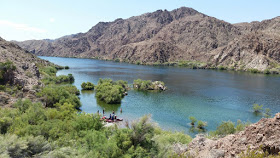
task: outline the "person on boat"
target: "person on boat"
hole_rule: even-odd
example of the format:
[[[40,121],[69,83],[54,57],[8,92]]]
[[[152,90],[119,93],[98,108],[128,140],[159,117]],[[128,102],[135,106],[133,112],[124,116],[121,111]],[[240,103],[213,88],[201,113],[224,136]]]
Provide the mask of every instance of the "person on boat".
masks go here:
[[[114,110],[112,113],[115,114]]]
[[[113,122],[114,121],[115,115],[113,113],[112,118]]]
[[[111,119],[111,115],[110,113],[109,119]]]
[[[122,107],[120,110],[121,114],[122,112]]]
[[[103,117],[105,113],[105,109],[103,107]]]

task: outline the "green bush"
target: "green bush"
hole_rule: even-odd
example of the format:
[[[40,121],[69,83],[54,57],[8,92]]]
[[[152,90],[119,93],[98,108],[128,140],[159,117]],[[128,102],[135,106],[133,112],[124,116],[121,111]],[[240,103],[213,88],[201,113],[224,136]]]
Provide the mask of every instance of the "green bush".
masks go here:
[[[46,77],[51,76],[55,76],[57,71],[56,67],[54,66],[48,66],[40,68],[39,69],[40,73],[44,75]]]
[[[0,62],[0,85],[4,85],[5,84],[10,81],[8,79],[6,76],[13,73],[14,70],[16,70],[16,66],[10,61],[5,61],[7,62],[2,63],[4,62]]]
[[[65,66],[65,69],[69,69],[69,66]]]
[[[95,86],[94,85],[93,83],[89,82],[84,82],[81,84],[82,90],[93,90]]]
[[[143,91],[150,90],[165,90],[166,88],[164,82],[160,81],[156,81],[152,82],[151,80],[146,80],[136,79],[138,80],[134,80],[133,85],[134,89],[141,90],[145,90]]]
[[[269,69],[266,69],[262,72],[265,74],[270,74],[271,73]]]
[[[74,78],[72,74],[67,74],[69,75],[52,76],[49,76],[44,78],[43,81],[45,84],[57,84],[68,83],[72,83],[74,82]]]
[[[152,83],[152,81],[150,80],[146,80],[136,79],[138,80],[134,80],[133,85],[134,88],[140,90],[146,90],[151,89]]]
[[[191,120],[191,125],[194,126],[195,124],[196,121],[197,123],[197,119],[195,117],[191,116],[189,118],[190,122]]]
[[[54,107],[56,103],[64,104],[65,103],[69,103],[73,105],[74,105],[75,108],[80,108],[81,104],[79,99],[76,95],[76,91],[75,93],[72,88],[61,86],[56,86],[51,85],[44,87],[37,95],[38,97],[42,97],[43,101],[45,102],[47,107]]]
[[[103,101],[108,104],[116,104],[121,103],[121,101],[124,96],[124,94],[126,90],[124,87],[124,86],[127,87],[127,85],[123,85],[123,81],[120,81],[114,82],[110,79],[101,79],[98,81],[98,85],[96,87],[96,92],[95,96],[100,100]]]
[[[249,72],[254,73],[258,73],[261,72],[257,69],[248,69]]]
[[[253,107],[254,114],[255,113],[257,114],[262,113],[263,107],[263,105],[254,104]]]
[[[199,121],[197,123],[197,128],[201,129],[205,129],[206,125],[207,127],[207,122]]]
[[[216,133],[216,135],[223,135],[221,136],[235,133],[235,124],[233,122],[229,121],[225,122],[224,120],[217,128]]]
[[[270,118],[271,116],[271,111],[268,107],[267,109],[266,107],[264,115],[265,117],[266,118]]]
[[[218,69],[219,70],[227,70],[227,67],[223,66],[219,66]]]
[[[216,131],[212,131],[209,133],[211,137],[212,137],[223,136],[221,137],[231,134],[233,134],[240,131],[245,130],[243,129],[251,123],[248,122],[244,123],[239,120],[238,120],[236,125],[234,125],[236,124],[230,121],[224,121],[217,127]]]
[[[6,90],[6,86],[4,85],[0,85],[0,91],[5,91]]]

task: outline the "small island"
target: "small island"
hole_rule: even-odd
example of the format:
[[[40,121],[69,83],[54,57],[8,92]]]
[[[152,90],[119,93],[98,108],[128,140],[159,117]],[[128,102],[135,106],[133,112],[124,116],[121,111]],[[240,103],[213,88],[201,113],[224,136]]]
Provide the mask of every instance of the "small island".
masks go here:
[[[95,85],[93,83],[89,82],[83,82],[81,85],[82,90],[94,90]]]
[[[98,83],[96,87],[96,98],[108,104],[119,104],[125,95],[127,95],[128,85],[126,81],[121,80],[115,81],[110,80],[112,79],[99,79]]]
[[[165,82],[160,81],[156,81],[152,82],[151,80],[146,80],[136,79],[138,80],[134,80],[133,84],[133,88],[139,90],[150,90],[163,91],[167,90],[167,88],[164,83]]]

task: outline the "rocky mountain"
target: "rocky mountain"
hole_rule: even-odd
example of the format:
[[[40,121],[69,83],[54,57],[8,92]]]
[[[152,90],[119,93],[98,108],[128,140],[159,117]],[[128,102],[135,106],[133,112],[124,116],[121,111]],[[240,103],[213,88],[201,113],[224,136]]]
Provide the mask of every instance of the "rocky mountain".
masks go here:
[[[5,41],[4,39],[0,38],[0,87],[1,85],[0,92],[0,106],[4,105],[8,105],[14,102],[18,98],[30,97],[30,99],[34,98],[36,92],[33,90],[34,86],[38,86],[42,85],[40,81],[41,77],[38,66],[43,66],[52,65],[48,61],[42,60],[38,58],[34,55],[15,44],[10,42]],[[5,87],[2,85],[11,85]],[[6,87],[6,90],[3,89]]]
[[[37,55],[70,57],[89,58],[93,58],[109,60],[115,60],[134,63],[150,64],[183,61],[197,61],[207,63],[207,67],[212,67],[225,66],[234,69],[258,69],[262,71],[268,69],[277,68],[280,61],[280,31],[280,17],[260,22],[233,24],[208,16],[190,8],[183,7],[172,11],[160,10],[152,13],[148,13],[126,19],[117,19],[112,22],[101,22],[94,26],[87,32],[63,37],[52,41],[48,40],[32,40],[20,42],[16,42],[22,47],[32,52]]]
[[[267,152],[271,155],[277,155],[280,150],[280,113],[277,113],[274,118],[262,118],[260,121],[245,128],[245,130],[238,133],[226,136],[226,137],[215,140],[211,140],[206,138],[202,135],[198,135],[188,146],[188,151],[193,157],[202,158],[207,157],[220,158],[224,157],[228,158],[233,157],[238,157],[238,155],[249,150],[256,150],[254,151],[262,150],[263,152]]]

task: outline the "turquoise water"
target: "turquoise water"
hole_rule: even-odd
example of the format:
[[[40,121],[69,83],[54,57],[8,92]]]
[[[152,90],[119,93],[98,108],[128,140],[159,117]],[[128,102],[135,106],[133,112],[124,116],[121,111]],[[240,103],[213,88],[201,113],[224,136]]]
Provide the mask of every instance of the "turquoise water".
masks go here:
[[[165,130],[180,131],[193,135],[189,130],[190,128],[188,117],[193,116],[200,120],[208,122],[207,130],[215,130],[216,126],[222,121],[226,121],[230,120],[235,122],[239,119],[245,121],[255,122],[259,120],[261,116],[255,116],[252,111],[252,106],[254,103],[263,104],[265,108],[270,108],[273,114],[280,111],[280,99],[279,95],[280,89],[280,80],[279,76],[268,76],[260,74],[255,74],[208,70],[194,70],[185,68],[167,67],[159,67],[145,66],[88,59],[67,58],[53,57],[40,57],[56,64],[64,66],[70,66],[70,70],[64,70],[58,71],[57,75],[67,74],[72,73],[75,78],[75,85],[79,90],[82,82],[90,81],[97,85],[99,78],[111,78],[114,80],[125,80],[132,84],[134,79],[155,80],[164,81],[169,90],[159,93],[149,92],[145,92],[130,90],[120,105],[107,105],[96,100],[95,95],[93,91],[82,91],[80,97],[82,104],[81,109],[88,113],[95,113],[99,110],[101,113],[104,107],[107,115],[114,110],[118,116],[128,120],[134,120],[146,114],[151,114],[152,120]],[[123,113],[119,112],[122,107]]]

